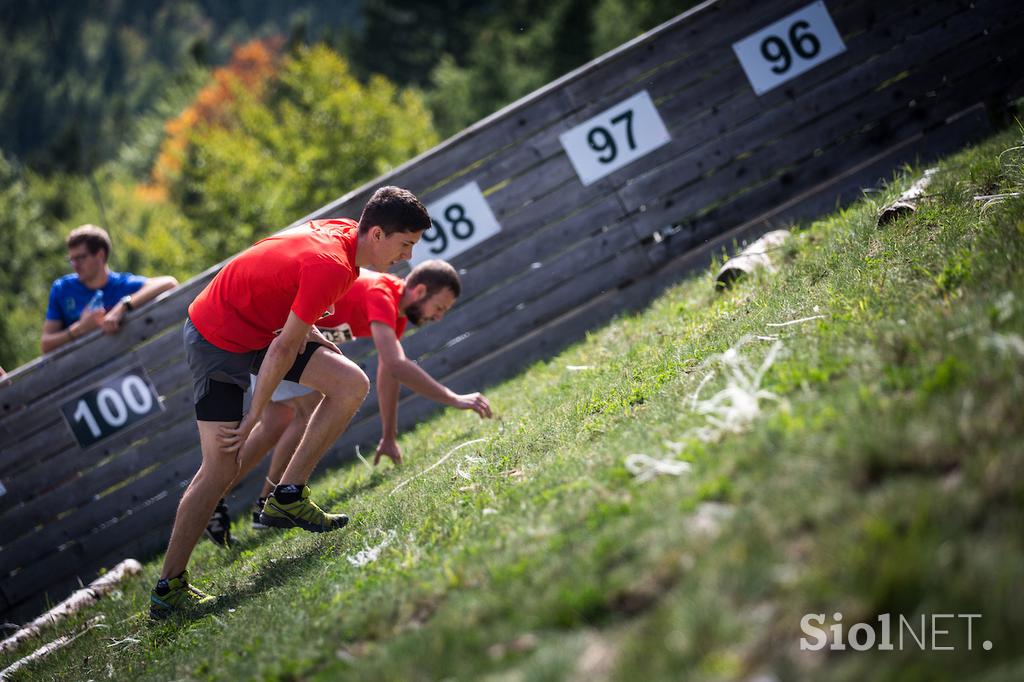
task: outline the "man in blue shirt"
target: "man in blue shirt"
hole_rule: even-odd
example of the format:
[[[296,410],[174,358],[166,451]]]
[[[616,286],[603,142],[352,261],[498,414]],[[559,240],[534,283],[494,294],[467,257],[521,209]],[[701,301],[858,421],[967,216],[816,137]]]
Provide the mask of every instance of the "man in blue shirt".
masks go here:
[[[177,285],[177,279],[169,276],[147,278],[128,273],[111,272],[107,264],[111,249],[110,238],[106,231],[94,225],[81,225],[67,236],[68,259],[76,273],[56,279],[52,286],[41,339],[42,352],[47,353],[93,330],[101,328],[107,334],[116,333],[125,314]]]

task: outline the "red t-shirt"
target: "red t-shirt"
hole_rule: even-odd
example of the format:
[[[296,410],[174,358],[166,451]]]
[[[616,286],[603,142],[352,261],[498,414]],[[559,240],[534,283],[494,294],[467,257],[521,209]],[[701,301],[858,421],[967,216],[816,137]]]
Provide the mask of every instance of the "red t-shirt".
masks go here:
[[[232,259],[189,306],[189,317],[202,336],[216,347],[232,352],[245,352],[266,348],[284,325],[291,311],[308,324],[316,323],[331,304],[341,297],[358,277],[359,269],[355,264],[357,244],[357,222],[349,219],[314,220],[308,224],[262,240]]]
[[[400,339],[407,325],[407,318],[399,312],[399,304],[405,289],[405,281],[401,278],[385,273],[370,272],[361,274],[345,295],[335,303],[335,312],[316,324],[326,336],[337,344],[358,337],[368,337],[372,335],[370,323],[380,321],[393,329]]]

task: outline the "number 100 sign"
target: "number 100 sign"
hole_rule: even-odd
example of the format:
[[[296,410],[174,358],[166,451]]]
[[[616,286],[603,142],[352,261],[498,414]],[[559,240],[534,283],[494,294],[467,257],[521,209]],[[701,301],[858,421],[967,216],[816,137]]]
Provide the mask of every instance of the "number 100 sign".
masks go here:
[[[144,369],[138,367],[127,369],[116,375],[108,378],[60,406],[61,410],[81,448],[86,448],[164,409]]]
[[[669,142],[671,138],[655,107],[650,95],[644,90],[576,126],[560,136],[560,140],[583,185],[588,186],[603,177],[636,160]]]

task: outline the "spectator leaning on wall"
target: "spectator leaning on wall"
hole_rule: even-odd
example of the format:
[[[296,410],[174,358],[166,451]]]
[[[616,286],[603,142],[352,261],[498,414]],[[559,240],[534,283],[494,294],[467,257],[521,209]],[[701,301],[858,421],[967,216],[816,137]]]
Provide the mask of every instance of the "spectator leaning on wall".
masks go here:
[[[40,343],[42,352],[47,353],[93,330],[102,328],[104,333],[111,334],[119,331],[124,314],[178,285],[177,280],[170,276],[148,278],[128,273],[112,272],[108,265],[112,243],[105,229],[92,225],[83,225],[74,229],[67,237],[68,260],[75,272],[55,280],[52,286]]]

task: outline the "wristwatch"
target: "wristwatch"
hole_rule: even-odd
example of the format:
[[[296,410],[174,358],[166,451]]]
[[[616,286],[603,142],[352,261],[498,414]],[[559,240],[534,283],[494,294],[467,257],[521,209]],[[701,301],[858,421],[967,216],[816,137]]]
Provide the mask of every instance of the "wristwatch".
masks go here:
[[[121,298],[119,302],[124,305],[124,306],[127,311],[131,311],[134,309],[132,303],[132,295],[126,295]]]

